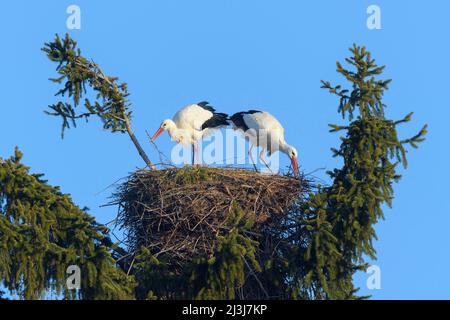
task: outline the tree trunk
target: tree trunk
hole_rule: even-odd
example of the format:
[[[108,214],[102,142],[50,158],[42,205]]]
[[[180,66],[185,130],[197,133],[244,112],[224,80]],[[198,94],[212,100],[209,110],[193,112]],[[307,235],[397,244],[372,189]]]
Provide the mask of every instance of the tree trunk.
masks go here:
[[[150,160],[138,141],[131,127],[130,122],[127,116],[125,116],[124,119],[125,125],[127,132],[135,146],[139,154],[146,164],[151,170],[156,170],[156,168],[152,162]]]

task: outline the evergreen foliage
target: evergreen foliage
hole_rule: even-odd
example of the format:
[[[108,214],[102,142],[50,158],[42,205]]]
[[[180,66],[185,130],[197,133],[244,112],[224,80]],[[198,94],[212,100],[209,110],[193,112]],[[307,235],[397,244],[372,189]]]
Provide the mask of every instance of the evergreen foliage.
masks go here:
[[[110,253],[112,244],[107,235],[108,230],[103,226],[96,223],[94,219],[73,203],[69,195],[61,193],[58,187],[52,187],[43,179],[41,174],[29,174],[29,168],[21,163],[22,154],[17,148],[14,156],[0,164],[0,279],[3,286],[12,293],[24,299],[38,299],[53,294],[69,299],[77,298],[88,299],[122,299],[133,298],[134,279],[127,276],[120,270],[115,267],[115,263]],[[78,265],[81,270],[81,290],[67,290],[66,283],[67,275],[66,270],[69,265]]]
[[[246,272],[247,267],[255,272],[262,272],[261,268],[255,256],[259,243],[245,235],[245,231],[251,230],[254,222],[250,219],[243,219],[245,215],[242,209],[235,206],[229,217],[229,225],[231,228],[228,234],[224,236],[218,236],[218,245],[212,257],[199,259],[196,264],[190,279],[196,293],[195,297],[198,299],[235,299],[237,290],[241,289],[244,285]]]
[[[378,66],[365,47],[354,46],[350,50],[353,55],[345,60],[354,70],[344,68],[341,63],[337,62],[337,72],[344,76],[351,85],[351,89],[344,89],[339,85],[334,87],[328,82],[322,80],[322,87],[339,98],[338,113],[352,121],[347,125],[331,125],[331,132],[345,132],[339,149],[333,149],[333,156],[342,158],[343,162],[342,168],[328,172],[333,182],[330,186],[323,188],[316,194],[311,196],[311,200],[306,211],[314,214],[313,221],[324,228],[323,238],[316,232],[311,234],[311,251],[314,255],[307,254],[306,259],[314,259],[306,280],[315,279],[315,288],[320,288],[318,297],[344,299],[354,297],[355,289],[352,283],[352,277],[355,271],[365,269],[364,257],[377,258],[372,242],[376,237],[374,226],[383,215],[382,205],[387,204],[390,208],[393,197],[393,184],[401,178],[397,168],[399,164],[406,168],[407,162],[405,144],[415,148],[423,141],[426,133],[426,125],[412,138],[400,140],[397,133],[398,125],[411,121],[412,112],[404,118],[396,121],[385,118],[385,105],[382,101],[383,94],[391,80],[379,80],[375,78],[382,73],[384,66]]]

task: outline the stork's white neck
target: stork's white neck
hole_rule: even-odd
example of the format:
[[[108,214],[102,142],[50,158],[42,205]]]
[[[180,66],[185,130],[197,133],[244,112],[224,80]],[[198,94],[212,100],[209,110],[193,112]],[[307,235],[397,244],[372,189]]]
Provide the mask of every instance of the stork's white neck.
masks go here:
[[[287,143],[285,142],[287,141],[281,140],[279,144],[279,150],[284,153],[288,155],[289,157],[289,150],[293,147]]]
[[[172,140],[176,141],[178,143],[184,144],[188,144],[192,143],[192,139],[190,135],[186,132],[186,130],[178,128],[178,127],[175,122],[169,119],[165,121],[166,125],[165,129],[168,133]]]
[[[167,124],[167,129],[166,129],[168,132],[170,137],[173,139],[177,136],[179,130],[176,124],[171,120],[166,120]]]

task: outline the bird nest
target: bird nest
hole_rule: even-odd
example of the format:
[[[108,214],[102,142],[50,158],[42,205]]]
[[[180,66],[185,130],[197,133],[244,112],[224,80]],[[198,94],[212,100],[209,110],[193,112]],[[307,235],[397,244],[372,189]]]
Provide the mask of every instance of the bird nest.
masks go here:
[[[163,254],[173,263],[180,265],[197,257],[212,254],[217,244],[217,237],[230,231],[227,217],[236,205],[244,211],[247,218],[251,218],[254,223],[251,233],[255,239],[266,224],[277,224],[292,207],[298,205],[311,188],[311,183],[304,177],[297,178],[287,175],[267,175],[243,169],[202,167],[185,167],[165,169],[156,171],[140,170],[130,175],[114,196],[114,203],[119,205],[118,223],[125,232],[126,243],[131,252],[137,252],[143,245],[155,256]]]

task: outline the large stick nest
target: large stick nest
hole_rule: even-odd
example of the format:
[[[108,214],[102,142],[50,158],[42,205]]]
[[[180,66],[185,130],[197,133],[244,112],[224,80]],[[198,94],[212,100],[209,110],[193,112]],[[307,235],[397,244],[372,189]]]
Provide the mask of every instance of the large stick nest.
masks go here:
[[[180,265],[201,255],[209,255],[215,250],[217,235],[222,235],[229,231],[227,217],[235,205],[243,209],[247,217],[252,219],[255,223],[252,231],[257,239],[261,227],[278,220],[295,205],[299,204],[310,188],[310,182],[303,177],[299,179],[289,176],[260,174],[256,172],[242,169],[202,167],[198,168],[186,167],[180,169],[174,168],[155,171],[141,170],[131,174],[115,195],[115,203],[119,204],[118,223],[125,231],[125,239],[131,252],[136,252],[144,245],[155,256],[162,254],[169,256],[171,262]]]

